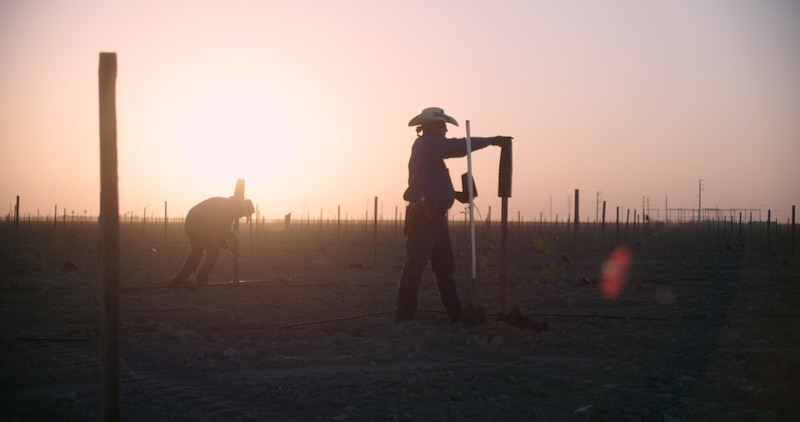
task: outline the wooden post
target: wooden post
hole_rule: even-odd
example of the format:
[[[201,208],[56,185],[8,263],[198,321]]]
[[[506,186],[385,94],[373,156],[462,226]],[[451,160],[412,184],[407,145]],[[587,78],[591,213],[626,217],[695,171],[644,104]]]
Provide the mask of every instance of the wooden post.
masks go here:
[[[738,235],[739,233],[739,245],[742,246],[744,245],[742,232],[743,230],[743,225],[742,227],[743,221],[743,213],[739,211]]]
[[[374,262],[373,269],[377,268],[377,261],[378,239],[378,198],[376,195],[374,198],[374,212],[373,216],[374,224]]]
[[[573,245],[573,259],[572,263],[573,269],[573,281],[576,282],[577,280],[577,274],[578,260],[577,255],[578,251],[577,242],[578,244],[579,226],[580,217],[579,214],[579,189],[575,189],[574,222]]]
[[[771,208],[768,212],[767,225],[766,224],[767,230],[767,252],[769,252],[771,247]]]
[[[491,206],[488,206],[488,210],[486,218],[484,223],[485,231],[485,235],[488,240],[491,236],[492,226],[492,213]]]
[[[508,252],[508,199],[511,195],[512,179],[512,144],[503,145],[501,151],[499,167],[498,196],[501,197],[501,224],[500,228],[501,240],[500,284],[501,296],[501,312],[505,313],[506,307],[507,274]]]
[[[19,208],[20,198],[18,194],[16,197],[16,201],[14,209],[14,230],[15,246],[16,246],[18,242],[19,232]]]
[[[729,227],[728,238],[731,239],[733,238],[734,218],[734,215],[730,215],[730,223],[728,227]],[[727,217],[728,216],[724,217],[727,218]]]
[[[164,247],[168,246],[167,245],[168,222],[168,205],[166,200],[164,203]]]
[[[250,260],[253,256],[253,237],[254,239],[253,230],[253,216],[249,215],[245,218],[248,224],[248,229],[249,233],[248,235]],[[256,233],[257,231],[258,218],[259,214],[258,209],[258,205],[256,205],[255,217]]]
[[[239,275],[239,240],[240,236],[239,231],[239,218],[235,218],[233,230],[234,232],[234,236],[232,248],[233,258],[233,282],[237,284],[240,280]],[[237,179],[233,197],[240,201],[244,201],[245,179]]]
[[[797,227],[795,217],[796,216],[795,211],[797,211],[796,206],[797,205],[792,205],[792,261],[794,261],[795,244],[796,240],[795,241],[795,236],[797,233]]]
[[[258,237],[259,235],[259,221],[261,217],[259,206],[260,205],[256,204],[255,221],[255,236]],[[251,238],[251,252],[252,250],[252,236]]]
[[[606,217],[606,202],[604,199],[602,206],[602,215],[601,236],[601,248],[605,247],[604,246],[605,237]]]
[[[630,209],[627,209],[626,216],[625,236],[625,237],[626,242],[630,241],[628,240],[628,236],[630,220]]]
[[[506,307],[507,285],[508,248],[508,196],[501,196],[501,218],[500,225],[501,247],[499,277],[500,275],[500,290],[501,300],[500,311],[505,314]]]
[[[103,314],[102,353],[102,403],[101,414],[104,421],[118,421],[120,414],[119,355],[119,301],[120,257],[119,232],[116,109],[115,104],[115,86],[117,71],[116,53],[100,53],[99,73],[100,153],[101,186],[100,197],[100,230],[99,243],[102,279]]]

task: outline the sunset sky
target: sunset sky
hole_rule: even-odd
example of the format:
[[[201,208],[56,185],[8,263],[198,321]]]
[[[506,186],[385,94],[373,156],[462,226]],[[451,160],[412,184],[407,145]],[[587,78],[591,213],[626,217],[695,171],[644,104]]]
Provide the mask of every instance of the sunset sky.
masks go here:
[[[291,213],[331,218],[339,205],[344,215],[363,217],[377,195],[382,216],[393,219],[396,206],[402,211],[409,151],[416,134],[406,123],[425,107],[439,106],[460,122],[448,135],[464,138],[467,119],[473,136],[514,136],[513,197],[508,201],[511,215],[566,219],[570,197],[580,188],[582,219],[595,219],[598,194],[613,209],[641,209],[644,199],[663,216],[666,200],[670,208],[697,208],[699,179],[703,179],[702,207],[762,209],[785,221],[800,198],[800,6],[796,0],[558,1],[504,0],[492,1],[293,1],[113,0],[91,1],[0,0],[0,196],[7,216],[19,194],[22,215],[52,214],[54,207],[95,215],[99,212],[98,53],[118,53],[117,99],[120,211],[161,215],[166,200],[173,216],[184,215],[192,205],[210,196],[231,196],[237,177],[246,179],[246,192],[267,219]],[[475,201],[484,217],[491,205],[494,220],[500,212],[497,184],[499,148],[476,152],[473,165],[480,196]],[[447,162],[457,186],[467,159],[452,159]]]

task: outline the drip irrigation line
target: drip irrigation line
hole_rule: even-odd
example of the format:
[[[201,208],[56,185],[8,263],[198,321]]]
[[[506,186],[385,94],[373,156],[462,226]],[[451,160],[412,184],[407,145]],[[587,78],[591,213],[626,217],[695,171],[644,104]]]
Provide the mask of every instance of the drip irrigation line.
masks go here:
[[[573,318],[592,318],[616,320],[628,320],[673,322],[673,319],[652,317],[616,315],[579,313],[523,313],[528,317]],[[210,287],[241,287],[245,286],[268,287],[342,287],[353,286],[346,284],[329,284],[323,283],[289,284],[255,283],[235,283],[217,284],[202,286],[198,289]],[[273,330],[303,326],[315,325],[391,314],[394,312],[382,312],[352,315],[335,318],[294,323],[284,325],[272,328]],[[182,288],[194,292],[198,287],[190,285],[176,287],[162,286],[133,287],[120,289],[120,293],[134,293],[151,290],[177,290]],[[417,313],[446,313],[445,311],[435,310],[418,310]],[[496,318],[498,313],[486,315]],[[363,286],[374,286],[377,284],[366,284]]]
[[[271,328],[275,330],[304,326],[322,324],[327,323],[343,321],[361,318],[377,316],[389,315],[395,313],[392,311],[383,312],[364,314],[354,315],[336,318],[320,320],[295,323],[287,324]]]
[[[154,286],[144,286],[121,288],[119,293],[135,293],[145,291],[172,290],[187,290],[191,291],[217,287],[266,287],[271,288],[294,287],[379,287],[396,286],[396,283],[370,283],[354,284],[332,283],[296,283],[279,281],[273,282],[266,281],[262,282],[217,283],[199,286],[190,284],[175,286],[160,285]]]
[[[121,294],[136,293],[144,291],[149,291],[166,290],[175,289],[168,286],[145,286],[143,287],[136,287],[120,288],[119,293]]]
[[[18,340],[25,342],[44,342],[67,343],[82,343],[87,342],[92,340],[97,337],[17,337],[17,341]]]
[[[524,316],[546,317],[569,318],[599,318],[603,319],[626,320],[626,319],[648,321],[653,321],[672,322],[672,319],[651,317],[634,316],[614,315],[592,314],[560,314],[538,313],[525,313]]]
[[[675,320],[662,318],[633,316],[613,315],[591,314],[561,314],[539,313],[525,313],[525,317],[541,317],[564,318],[595,318],[619,320],[633,320],[650,321],[671,322]],[[390,315],[394,313],[393,311],[380,312],[354,315],[335,318],[286,324],[271,328],[273,330],[323,324],[377,316]],[[435,310],[417,310],[416,313],[436,313],[445,314],[445,311]],[[498,314],[492,315],[496,318]]]

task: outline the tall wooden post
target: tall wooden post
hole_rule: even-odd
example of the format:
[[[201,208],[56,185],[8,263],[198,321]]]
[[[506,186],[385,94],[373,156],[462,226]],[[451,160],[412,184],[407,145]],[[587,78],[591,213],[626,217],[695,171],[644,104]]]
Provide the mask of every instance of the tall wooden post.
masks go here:
[[[19,244],[18,243],[19,231],[19,214],[20,198],[18,194],[16,197],[16,201],[14,209],[14,233],[15,245]]]
[[[577,266],[578,256],[577,258],[578,251],[579,225],[580,218],[579,211],[580,210],[579,203],[579,189],[575,189],[575,198],[574,213],[575,217],[574,222],[573,247],[573,260],[572,264],[573,268],[573,282],[577,282],[577,274],[578,270]]]
[[[794,261],[795,254],[795,246],[797,230],[797,221],[795,218],[797,209],[797,205],[792,205],[792,261]]]
[[[512,145],[510,142],[502,147],[500,156],[498,186],[498,195],[501,199],[501,257],[500,268],[501,312],[505,313],[506,305],[507,270],[508,260],[508,198],[511,197],[512,177]],[[470,179],[468,183],[472,184],[474,180]]]
[[[768,210],[768,215],[766,227],[767,229],[767,252],[769,252],[771,248],[771,210],[772,209]]]
[[[376,195],[374,198],[374,213],[373,211],[374,227],[374,262],[373,269],[377,268],[377,261],[378,239],[378,198]]]
[[[249,215],[245,217],[248,224],[249,240],[249,249],[250,257],[252,260],[253,254],[253,241],[254,237],[253,232],[253,216]],[[257,204],[255,208],[256,233],[257,231],[257,224],[259,213]]]
[[[101,342],[102,348],[102,404],[101,413],[104,421],[118,421],[120,414],[119,357],[119,267],[120,259],[118,193],[117,148],[115,90],[117,67],[116,53],[100,53],[99,76],[100,174],[101,185],[100,198],[100,231],[99,241],[102,281],[102,292],[103,330]]]
[[[164,203],[164,247],[168,246],[167,245],[168,224],[168,204],[166,200]]]
[[[261,217],[259,206],[260,205],[256,204],[255,219],[255,236],[257,237],[259,234],[259,221]],[[251,252],[252,250],[252,236],[251,238]]]
[[[234,236],[232,248],[233,258],[233,283],[237,283],[240,281],[239,274],[239,240],[240,236],[239,225],[239,218],[235,218],[234,223],[233,232]],[[237,179],[237,180],[233,197],[240,201],[244,200],[245,179]]]
[[[630,222],[630,209],[627,209],[626,212],[626,217],[625,234],[625,238],[626,244],[629,240],[628,239],[629,226]]]
[[[606,216],[606,201],[604,200],[602,204],[602,215],[601,236],[601,248],[605,246],[604,241],[605,243],[605,238]]]
[[[738,227],[739,241],[739,245],[742,246],[744,245],[742,232],[743,230],[743,213],[739,211],[739,222]]]

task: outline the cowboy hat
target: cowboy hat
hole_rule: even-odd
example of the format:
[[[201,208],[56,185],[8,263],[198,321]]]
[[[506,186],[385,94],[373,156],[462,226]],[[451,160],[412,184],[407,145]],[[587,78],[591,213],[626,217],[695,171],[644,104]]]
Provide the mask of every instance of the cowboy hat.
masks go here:
[[[430,107],[425,109],[420,113],[409,121],[408,126],[417,126],[434,122],[443,122],[450,123],[458,127],[458,122],[452,117],[445,114],[442,108],[435,107]]]

